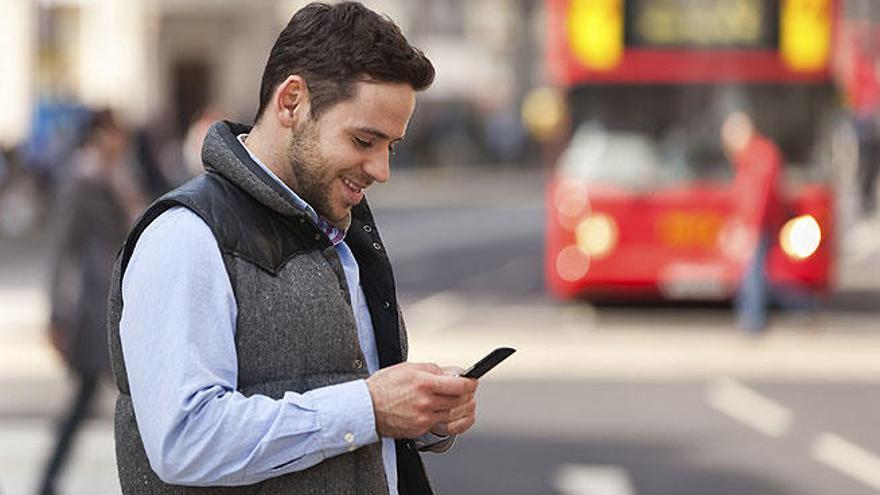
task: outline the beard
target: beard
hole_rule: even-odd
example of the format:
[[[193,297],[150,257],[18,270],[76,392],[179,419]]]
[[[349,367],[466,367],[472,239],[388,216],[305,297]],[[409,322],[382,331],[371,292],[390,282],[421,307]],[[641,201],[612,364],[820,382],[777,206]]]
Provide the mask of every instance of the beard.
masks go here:
[[[305,122],[301,129],[293,131],[293,136],[287,154],[289,169],[292,181],[284,181],[295,185],[294,191],[317,212],[319,216],[344,229],[350,224],[350,211],[346,211],[344,215],[334,214],[331,202],[332,186],[335,176],[331,165],[318,148],[319,137],[317,127],[311,120]]]

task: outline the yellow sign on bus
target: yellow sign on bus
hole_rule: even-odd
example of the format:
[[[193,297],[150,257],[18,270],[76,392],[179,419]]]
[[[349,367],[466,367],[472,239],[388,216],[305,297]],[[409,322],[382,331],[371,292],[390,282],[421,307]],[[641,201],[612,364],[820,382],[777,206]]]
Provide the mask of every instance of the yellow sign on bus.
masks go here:
[[[780,49],[783,60],[789,68],[799,71],[816,71],[824,69],[827,65],[830,53],[831,37],[831,0],[783,0],[780,23]]]
[[[584,66],[594,70],[611,70],[621,61],[624,50],[624,29],[623,0],[571,0],[567,27],[568,37],[573,54]]]

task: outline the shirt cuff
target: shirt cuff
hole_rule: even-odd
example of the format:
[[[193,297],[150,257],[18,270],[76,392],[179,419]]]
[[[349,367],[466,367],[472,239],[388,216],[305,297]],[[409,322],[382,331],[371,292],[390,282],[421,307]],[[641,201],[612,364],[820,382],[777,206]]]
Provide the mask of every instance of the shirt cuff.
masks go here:
[[[456,436],[454,435],[449,435],[443,436],[435,434],[430,431],[414,439],[416,446],[419,451],[429,451],[437,453],[443,453],[449,450],[454,443]]]
[[[312,390],[306,394],[316,407],[320,429],[320,441],[321,449],[326,459],[377,442],[379,438],[376,429],[371,396],[364,380],[357,380]]]

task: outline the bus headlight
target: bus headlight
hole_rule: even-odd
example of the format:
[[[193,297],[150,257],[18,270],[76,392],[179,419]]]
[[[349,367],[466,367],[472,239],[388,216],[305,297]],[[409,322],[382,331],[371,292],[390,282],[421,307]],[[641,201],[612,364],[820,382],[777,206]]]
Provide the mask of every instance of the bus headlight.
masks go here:
[[[618,238],[618,229],[616,223],[612,217],[606,214],[598,213],[593,213],[578,224],[575,230],[575,237],[578,248],[583,252],[593,258],[600,258],[609,254],[615,248]]]
[[[590,258],[585,254],[575,245],[569,245],[559,252],[556,259],[556,269],[561,279],[567,282],[575,282],[583,278],[588,272],[590,265]]]
[[[807,258],[816,252],[821,242],[822,235],[820,226],[816,219],[811,215],[803,215],[788,221],[782,228],[779,235],[779,241],[783,251],[791,258],[797,260],[802,260]]]

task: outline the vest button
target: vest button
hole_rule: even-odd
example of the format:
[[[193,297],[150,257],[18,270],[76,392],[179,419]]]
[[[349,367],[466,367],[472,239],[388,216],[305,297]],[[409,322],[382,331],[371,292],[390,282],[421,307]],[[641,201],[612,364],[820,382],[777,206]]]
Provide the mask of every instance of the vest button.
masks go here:
[[[381,250],[381,245],[379,243],[375,242],[372,245],[375,250]]]
[[[364,366],[363,360],[357,359],[354,362],[354,367],[359,370],[363,368]]]
[[[372,231],[372,227],[369,225],[364,225],[363,228],[364,231],[369,233],[370,232]]]
[[[383,309],[387,309],[386,310],[390,309],[391,305],[389,301],[388,300],[384,300],[382,304]]]

